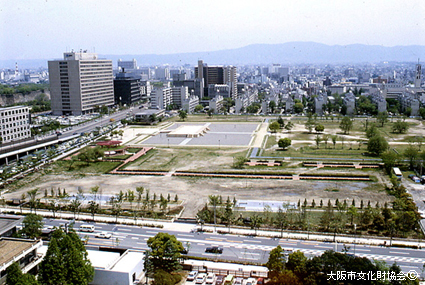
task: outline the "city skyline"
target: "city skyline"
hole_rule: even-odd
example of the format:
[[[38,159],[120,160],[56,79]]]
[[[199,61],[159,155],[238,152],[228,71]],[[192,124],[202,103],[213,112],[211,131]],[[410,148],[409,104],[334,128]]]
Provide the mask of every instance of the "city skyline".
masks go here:
[[[166,54],[213,51],[238,48],[253,44],[276,44],[296,41],[307,42],[311,41],[328,45],[342,45],[359,44],[387,46],[425,45],[425,37],[421,36],[425,31],[425,4],[420,1],[366,1],[303,1],[295,3],[264,1],[260,3],[252,1],[234,2],[217,1],[213,3],[164,1],[155,2],[145,1],[127,1],[118,3],[111,1],[96,2],[92,1],[24,1],[20,0],[12,2],[3,1],[0,16],[2,20],[0,52],[0,60],[39,59],[51,59],[60,57],[61,52],[80,49],[98,52],[102,54]]]

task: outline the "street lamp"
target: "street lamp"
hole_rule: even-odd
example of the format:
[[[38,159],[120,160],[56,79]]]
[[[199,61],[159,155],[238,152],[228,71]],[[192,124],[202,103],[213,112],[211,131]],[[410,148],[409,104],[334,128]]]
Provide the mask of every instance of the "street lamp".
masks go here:
[[[354,249],[354,254],[355,256],[355,252],[356,240],[356,224],[354,224],[354,228],[355,234],[353,247]]]

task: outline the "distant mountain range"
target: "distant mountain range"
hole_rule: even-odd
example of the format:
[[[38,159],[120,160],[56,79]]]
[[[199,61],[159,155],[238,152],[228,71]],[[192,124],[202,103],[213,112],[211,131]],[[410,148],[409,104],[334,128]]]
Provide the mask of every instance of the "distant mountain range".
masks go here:
[[[112,59],[115,67],[119,58],[126,60],[136,59],[139,66],[146,66],[167,64],[174,65],[180,65],[187,64],[196,65],[199,58],[203,59],[205,63],[212,64],[230,64],[234,65],[279,63],[284,64],[309,64],[328,63],[332,64],[339,63],[374,63],[387,61],[392,62],[416,62],[420,59],[425,59],[425,46],[414,45],[387,47],[375,45],[351,44],[353,45],[328,45],[312,42],[289,42],[282,44],[254,44],[239,48],[215,51],[205,52],[182,53],[158,55],[159,54],[131,55],[126,55],[98,54],[102,58]],[[18,60],[18,65],[22,68],[47,66],[47,59],[43,60]],[[14,67],[16,60],[1,60],[0,67]]]

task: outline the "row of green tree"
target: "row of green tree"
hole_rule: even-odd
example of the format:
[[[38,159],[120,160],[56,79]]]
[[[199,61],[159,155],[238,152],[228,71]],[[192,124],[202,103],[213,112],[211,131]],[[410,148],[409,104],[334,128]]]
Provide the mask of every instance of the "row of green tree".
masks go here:
[[[44,194],[45,203],[42,203],[40,198],[37,198],[39,192],[38,188],[28,191],[27,194],[22,196],[22,200],[28,199],[27,203],[32,214],[33,210],[36,214],[38,209],[46,209],[52,212],[54,217],[58,211],[72,211],[75,219],[81,212],[91,213],[93,220],[96,214],[113,214],[117,220],[120,215],[132,216],[135,220],[139,217],[158,217],[156,207],[159,207],[159,212],[163,217],[167,214],[169,203],[178,203],[178,195],[175,194],[173,201],[169,192],[166,198],[161,193],[158,197],[156,193],[152,194],[149,189],[142,187],[136,187],[136,191],[130,190],[124,191],[120,190],[118,194],[112,196],[108,202],[108,206],[101,209],[99,190],[99,186],[90,187],[91,199],[85,204],[86,197],[83,192],[82,188],[78,188],[78,194],[74,195],[73,199],[65,203],[61,202],[56,198],[68,198],[69,196],[65,189],[58,188],[57,194],[52,187],[50,199],[46,188]],[[124,201],[128,203],[126,207],[123,206]]]
[[[341,233],[359,234],[364,233],[380,234],[391,237],[397,236],[402,237],[420,235],[419,223],[420,217],[416,206],[410,196],[402,185],[396,184],[391,188],[387,189],[388,193],[396,198],[391,204],[385,203],[381,206],[378,201],[373,208],[370,201],[366,204],[361,200],[357,207],[354,198],[349,206],[346,200],[339,202],[338,198],[333,205],[329,199],[325,207],[322,199],[317,205],[314,198],[309,205],[306,198],[302,204],[299,200],[297,207],[284,202],[277,212],[273,212],[269,206],[264,207],[263,213],[255,213],[244,217],[243,213],[234,213],[235,202],[228,197],[225,203],[220,203],[219,196],[209,195],[209,203],[199,210],[196,217],[202,228],[205,223],[221,224],[230,227],[230,225],[249,226],[256,231],[262,227],[279,229],[282,235],[284,230],[296,230],[329,232],[334,234]]]
[[[12,95],[18,93],[25,94],[25,95],[30,93],[30,92],[43,90],[49,88],[49,84],[41,84],[30,83],[26,84],[20,84],[16,86],[7,86],[9,85],[0,84],[0,94],[3,95]]]
[[[280,246],[278,246],[271,251],[266,265],[269,270],[270,281],[266,284],[275,285],[338,285],[344,284],[349,285],[353,284],[396,285],[418,285],[419,281],[416,275],[410,275],[407,278],[396,263],[390,266],[383,261],[371,260],[364,257],[355,256],[347,253],[350,247],[344,246],[342,253],[331,251],[325,251],[322,255],[308,258],[300,251],[296,251],[289,254]]]

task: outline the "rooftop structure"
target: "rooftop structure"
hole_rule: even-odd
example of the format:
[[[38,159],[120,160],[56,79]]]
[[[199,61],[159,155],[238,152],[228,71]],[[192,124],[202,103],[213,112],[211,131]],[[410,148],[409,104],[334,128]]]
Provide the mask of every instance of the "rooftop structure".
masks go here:
[[[36,250],[42,246],[42,241],[40,240],[19,239],[15,238],[0,238],[0,284],[4,284],[7,276],[6,273],[7,268],[15,262],[18,262],[21,268],[23,273],[29,272],[33,269],[43,260],[39,257],[43,257]]]
[[[144,252],[132,251],[128,250],[122,254],[115,252],[87,250],[89,259],[95,270],[94,280],[89,284],[96,285],[110,284],[121,285],[132,285],[136,280],[140,280],[144,274],[143,266],[144,260]]]
[[[16,231],[16,226],[20,223],[22,222],[23,218],[14,216],[6,216],[0,218],[0,237],[8,237],[13,235]]]
[[[196,270],[199,272],[211,272],[217,275],[227,275],[231,274],[237,277],[268,277],[268,271],[267,267],[261,266],[246,265],[230,263],[223,263],[210,261],[194,260],[184,260],[184,268],[187,268],[189,270]]]
[[[169,137],[184,137],[191,138],[203,136],[209,129],[208,127],[209,123],[204,125],[184,125],[179,127],[175,130],[173,130],[166,135]]]

